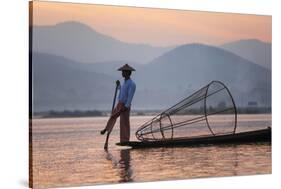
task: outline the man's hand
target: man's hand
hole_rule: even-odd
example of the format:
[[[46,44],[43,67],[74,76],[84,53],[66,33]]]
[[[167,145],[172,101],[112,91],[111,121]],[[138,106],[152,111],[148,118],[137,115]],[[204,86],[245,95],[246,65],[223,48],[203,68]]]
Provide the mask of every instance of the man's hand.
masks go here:
[[[116,80],[116,85],[119,86],[120,85],[120,81],[118,80]]]

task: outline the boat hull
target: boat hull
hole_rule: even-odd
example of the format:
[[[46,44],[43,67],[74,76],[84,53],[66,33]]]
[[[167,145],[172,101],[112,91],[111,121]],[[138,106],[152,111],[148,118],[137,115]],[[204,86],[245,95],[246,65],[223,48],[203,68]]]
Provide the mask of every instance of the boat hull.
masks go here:
[[[122,143],[118,143],[115,145],[124,146],[129,146],[136,149],[137,148],[143,148],[164,147],[186,146],[206,145],[213,144],[230,144],[239,143],[264,142],[271,142],[271,128],[266,128],[268,129],[263,129],[259,130],[244,132],[233,134],[221,135],[213,136],[209,136],[186,138],[182,138],[170,140],[148,141],[131,141]]]

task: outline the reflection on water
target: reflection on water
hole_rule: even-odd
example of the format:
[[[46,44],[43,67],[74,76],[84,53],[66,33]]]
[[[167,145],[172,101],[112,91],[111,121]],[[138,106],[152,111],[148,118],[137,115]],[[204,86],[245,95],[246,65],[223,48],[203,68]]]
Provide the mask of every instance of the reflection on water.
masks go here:
[[[38,119],[32,120],[33,126],[33,175],[34,187],[38,188],[87,185],[118,183],[121,182],[136,182],[179,179],[225,176],[261,174],[266,174],[271,173],[271,143],[260,143],[224,145],[217,145],[190,147],[158,148],[142,149],[121,149],[114,144],[119,141],[119,125],[117,124],[110,138],[108,151],[104,151],[103,146],[105,137],[100,135],[99,131],[103,128],[107,118],[69,118],[67,119]],[[240,122],[238,126],[239,131],[253,130],[258,128],[265,128],[271,124],[271,115],[246,115],[239,117]],[[132,128],[131,139],[136,140],[134,134],[138,126],[150,118],[148,117],[132,117],[131,122]]]
[[[131,160],[130,153],[130,149],[124,149],[119,151],[120,154],[119,159],[119,160],[115,157],[107,150],[105,150],[106,155],[106,159],[111,161],[114,168],[118,173],[120,177],[120,180],[117,182],[130,182],[134,180],[131,177],[133,172],[130,165],[130,158]]]

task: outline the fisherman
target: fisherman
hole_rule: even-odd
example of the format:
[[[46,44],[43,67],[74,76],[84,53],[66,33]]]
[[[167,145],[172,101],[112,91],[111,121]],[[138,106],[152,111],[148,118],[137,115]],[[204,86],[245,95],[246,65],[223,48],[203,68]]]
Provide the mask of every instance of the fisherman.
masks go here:
[[[119,93],[118,98],[118,102],[116,106],[113,110],[111,115],[106,125],[105,129],[104,129],[100,132],[103,136],[107,131],[106,143],[105,141],[104,149],[108,149],[108,139],[111,132],[115,124],[118,117],[120,116],[120,141],[121,143],[130,141],[130,123],[129,118],[130,114],[131,104],[136,88],[136,84],[134,83],[130,77],[133,70],[134,71],[136,70],[127,64],[124,65],[118,69],[118,71],[122,71],[122,77],[124,77],[124,82],[121,87],[120,85],[120,81],[118,80],[117,79],[116,84],[118,87]]]

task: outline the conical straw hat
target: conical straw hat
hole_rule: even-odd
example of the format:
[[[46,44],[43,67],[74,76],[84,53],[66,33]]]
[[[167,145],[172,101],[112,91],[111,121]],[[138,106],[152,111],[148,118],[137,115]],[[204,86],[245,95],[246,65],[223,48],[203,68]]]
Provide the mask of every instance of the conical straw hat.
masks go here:
[[[137,71],[135,69],[127,64],[124,65],[117,70],[119,71]]]

